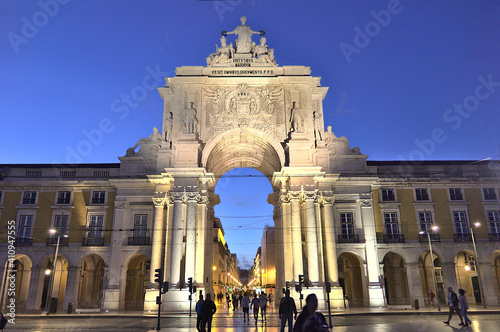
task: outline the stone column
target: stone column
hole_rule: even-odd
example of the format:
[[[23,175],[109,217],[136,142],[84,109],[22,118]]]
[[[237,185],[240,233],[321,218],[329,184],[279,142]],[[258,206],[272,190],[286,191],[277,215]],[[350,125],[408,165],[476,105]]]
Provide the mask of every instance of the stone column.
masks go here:
[[[409,295],[411,300],[418,299],[420,305],[424,305],[425,298],[423,292],[423,286],[420,271],[420,267],[418,262],[413,263],[406,263],[406,273],[408,280]]]
[[[174,200],[173,209],[172,241],[170,273],[170,277],[171,287],[175,287],[179,286],[180,277],[180,266],[182,258],[183,232],[182,226],[183,222],[182,220],[183,214],[183,205],[184,201],[187,197],[182,193],[171,193]]]
[[[197,228],[196,237],[196,257],[195,264],[196,264],[194,281],[198,284],[202,284],[206,281],[204,280],[205,262],[205,256],[206,234],[208,226],[207,223],[207,212],[208,196],[199,196],[198,209]]]
[[[38,309],[42,302],[41,295],[42,295],[43,283],[44,276],[40,275],[41,267],[37,266],[36,267],[32,267],[29,273],[24,272],[23,278],[28,277],[30,278],[29,284],[28,295],[26,303],[26,309]],[[22,285],[26,284],[22,280]],[[38,288],[42,288],[39,290]]]
[[[313,285],[317,285],[319,280],[318,256],[318,252],[316,228],[316,220],[314,202],[316,196],[316,192],[309,192],[304,195],[305,214],[306,218],[305,222],[306,228],[305,233],[306,237],[306,241],[308,269],[308,279]]]
[[[66,282],[66,288],[63,305],[63,311],[66,312],[68,307],[69,303],[73,303],[73,308],[75,308],[75,296],[77,292],[77,282],[79,277],[78,272],[78,267],[74,266],[68,266],[67,270],[68,270]]]
[[[164,231],[165,227],[163,214],[166,201],[165,198],[153,198],[153,202],[155,207],[155,214],[153,228],[152,250],[151,259],[151,268],[150,279],[151,285],[157,285],[154,281],[155,277],[155,270],[162,267],[163,251],[163,243]]]
[[[365,195],[360,195],[360,204],[361,216],[365,233],[365,245],[368,281],[368,287],[370,306],[379,307],[385,305],[383,289],[382,288],[382,280],[381,276],[382,274],[379,270],[379,259],[378,254],[376,233],[372,202],[370,193]]]
[[[292,222],[290,198],[289,195],[284,194],[280,195],[280,208],[282,228],[283,240],[283,251],[281,254],[283,257],[284,276],[285,280],[291,282],[294,278],[293,261],[292,230],[291,228]]]
[[[298,281],[298,275],[303,274],[303,267],[302,246],[301,223],[301,216],[299,196],[301,194],[297,192],[292,194],[291,203],[291,226],[293,261],[293,271],[294,275],[292,280]]]
[[[458,288],[457,283],[457,278],[455,266],[454,262],[447,262],[445,263],[441,262],[441,267],[443,279],[444,287],[444,291],[445,299],[447,298],[448,292],[447,294],[447,289],[448,287],[452,287],[455,292],[456,292]]]
[[[322,202],[323,203],[324,217],[323,224],[324,222],[324,233],[326,261],[327,265],[326,267],[328,275],[328,280],[334,285],[338,285],[338,269],[337,262],[336,241],[334,225],[333,208],[333,199],[330,197],[323,197]]]
[[[198,193],[188,193],[187,206],[186,242],[185,269],[185,278],[193,277],[194,282],[195,271],[196,253],[196,229],[197,207]]]

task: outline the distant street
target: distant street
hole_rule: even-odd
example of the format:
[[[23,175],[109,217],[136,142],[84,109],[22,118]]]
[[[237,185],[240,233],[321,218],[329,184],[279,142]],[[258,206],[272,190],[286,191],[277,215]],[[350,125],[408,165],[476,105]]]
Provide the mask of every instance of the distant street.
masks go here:
[[[456,316],[448,327],[443,322],[447,316],[443,313],[442,315],[366,315],[334,316],[332,320],[333,324],[333,331],[365,332],[403,331],[407,332],[420,331],[432,332],[449,331],[484,331],[491,332],[500,331],[500,315],[470,315],[473,325],[467,328],[457,325],[460,321]],[[8,324],[5,331],[15,330],[36,331],[153,331],[156,327],[156,319],[152,317],[146,317],[137,318],[124,316],[120,317],[58,317],[17,317],[15,326]],[[213,331],[267,331],[271,332],[279,331],[279,321],[276,314],[270,314],[266,322],[259,321],[256,326],[253,321],[244,323],[241,312],[235,315],[231,312],[222,312],[217,314],[213,324]],[[161,318],[162,331],[195,331],[196,316],[194,314],[191,318],[184,316]]]

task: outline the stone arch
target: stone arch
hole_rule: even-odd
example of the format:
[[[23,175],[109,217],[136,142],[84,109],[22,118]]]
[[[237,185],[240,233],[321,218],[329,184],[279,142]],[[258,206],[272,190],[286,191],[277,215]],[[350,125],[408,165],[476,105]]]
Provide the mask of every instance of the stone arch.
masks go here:
[[[68,275],[68,269],[69,261],[64,255],[58,254],[56,262],[55,273],[52,277],[53,269],[53,255],[46,256],[40,263],[40,271],[37,294],[37,302],[39,305],[40,309],[45,309],[48,300],[49,302],[51,298],[57,298],[57,310],[62,309],[66,292],[66,287]],[[52,285],[50,285],[51,279],[53,277]]]
[[[101,307],[101,302],[103,295],[103,286],[105,270],[105,263],[102,257],[97,254],[89,254],[80,258],[78,265],[79,275],[78,275],[76,308],[94,308],[96,309]]]
[[[16,303],[16,308],[25,310],[28,299],[33,268],[32,260],[28,255],[20,254],[16,254],[12,262],[7,260],[4,267],[4,275],[2,275],[2,290],[1,294],[2,300],[2,309],[5,309],[7,304],[13,296]],[[15,287],[15,295],[10,297],[8,291],[12,284],[12,280]],[[9,273],[9,270],[18,271],[13,273]],[[11,276],[15,276],[15,278],[8,279]],[[9,266],[11,262],[14,266]]]
[[[215,137],[204,147],[201,158],[201,165],[214,174],[218,178],[230,170],[239,167],[245,168],[250,167],[257,169],[265,175],[269,177],[275,172],[280,170],[285,164],[285,153],[283,148],[280,143],[275,141],[266,134],[258,130],[247,128],[242,129],[233,129],[225,132]]]
[[[349,251],[343,251],[338,257],[337,262],[339,283],[343,290],[344,295],[347,296],[346,307],[356,307],[368,305],[367,293],[363,259],[357,253]]]
[[[481,303],[481,293],[479,283],[479,277],[477,271],[476,260],[475,255],[473,250],[467,249],[461,249],[455,256],[454,261],[458,288],[461,288],[465,290],[465,295],[469,303]]]
[[[433,249],[434,270],[436,277],[436,286],[434,286],[434,282],[430,251],[428,250],[421,253],[418,259],[419,267],[420,277],[422,281],[422,289],[426,305],[435,305],[438,300],[445,304],[445,298],[446,294],[444,287],[441,264],[443,260],[442,255],[438,252]],[[434,295],[434,298],[432,298],[431,291]]]
[[[139,254],[131,254],[126,260],[124,266],[124,271],[125,281],[122,286],[123,292],[123,309],[128,310],[143,310],[146,290],[150,285],[150,266],[151,262],[149,257],[144,254]]]
[[[497,298],[499,303],[500,303],[500,250],[495,250],[492,254],[490,258],[491,266],[491,271],[493,279],[493,283],[495,288],[495,294]]]
[[[405,255],[400,255],[402,254],[391,250],[384,255],[383,262],[384,279],[387,304],[390,305],[410,305],[410,296],[407,272],[407,260],[405,260]]]

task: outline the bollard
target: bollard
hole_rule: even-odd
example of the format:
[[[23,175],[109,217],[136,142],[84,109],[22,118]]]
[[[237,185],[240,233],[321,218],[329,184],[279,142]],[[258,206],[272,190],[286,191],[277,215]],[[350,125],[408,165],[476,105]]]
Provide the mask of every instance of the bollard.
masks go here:
[[[73,310],[73,303],[69,303],[68,306],[67,312],[68,314],[72,314]]]
[[[419,303],[418,299],[415,299],[414,302],[414,306],[415,310],[419,310]]]

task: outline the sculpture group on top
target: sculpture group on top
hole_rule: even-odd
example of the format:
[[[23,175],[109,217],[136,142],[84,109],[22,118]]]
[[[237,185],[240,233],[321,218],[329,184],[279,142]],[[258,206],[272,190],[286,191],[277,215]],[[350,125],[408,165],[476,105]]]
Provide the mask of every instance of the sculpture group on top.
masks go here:
[[[255,62],[261,65],[264,64],[276,66],[276,62],[274,58],[274,49],[269,49],[266,43],[266,38],[261,37],[259,45],[252,41],[252,34],[258,34],[262,36],[266,33],[261,30],[257,32],[252,30],[249,26],[245,24],[247,18],[243,16],[241,19],[242,24],[238,26],[235,30],[229,32],[225,31],[222,32],[221,43],[221,48],[216,44],[216,52],[211,54],[206,60],[208,66],[221,65],[225,65],[229,63],[233,63],[233,59],[252,59],[252,62]],[[237,37],[234,47],[232,41],[228,46],[226,36],[234,33]]]

